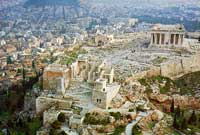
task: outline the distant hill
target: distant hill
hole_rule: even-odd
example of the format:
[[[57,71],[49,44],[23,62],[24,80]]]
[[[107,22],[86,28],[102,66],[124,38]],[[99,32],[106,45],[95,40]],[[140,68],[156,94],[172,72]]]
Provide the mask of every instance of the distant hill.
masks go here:
[[[24,5],[25,7],[34,6],[46,6],[61,5],[76,7],[79,7],[80,5],[80,4],[79,0],[28,0]]]
[[[0,0],[0,10],[6,8],[11,7],[22,3],[26,0]]]

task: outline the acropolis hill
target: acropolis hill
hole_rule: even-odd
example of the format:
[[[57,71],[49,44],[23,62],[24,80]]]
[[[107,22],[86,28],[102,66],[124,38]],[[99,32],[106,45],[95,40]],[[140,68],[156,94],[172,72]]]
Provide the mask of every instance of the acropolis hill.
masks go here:
[[[67,65],[63,65],[61,61],[57,61],[44,69],[42,81],[43,83],[43,90],[41,94],[36,100],[36,114],[43,117],[43,128],[36,134],[41,135],[55,133],[80,134],[84,135],[93,134],[115,134],[116,130],[119,126],[124,127],[122,133],[129,135],[137,131],[144,134],[165,134],[166,130],[173,132],[169,125],[172,125],[173,121],[172,116],[164,114],[170,111],[170,105],[173,100],[176,107],[188,109],[191,108],[200,109],[199,93],[197,91],[194,98],[188,93],[178,95],[183,90],[178,84],[179,78],[190,73],[200,71],[200,58],[199,49],[193,46],[200,45],[199,41],[189,39],[184,37],[186,32],[183,25],[165,25],[157,24],[148,32],[138,32],[117,36],[106,42],[104,38],[98,38],[98,42],[95,42],[96,46],[88,44],[78,45],[76,47],[68,48],[65,52],[71,53],[78,50],[86,52],[79,55],[75,61]],[[153,122],[157,123],[152,130],[147,126]],[[101,39],[103,44],[98,44]],[[137,124],[138,126],[135,130],[134,127]],[[167,95],[171,92],[171,96]]]

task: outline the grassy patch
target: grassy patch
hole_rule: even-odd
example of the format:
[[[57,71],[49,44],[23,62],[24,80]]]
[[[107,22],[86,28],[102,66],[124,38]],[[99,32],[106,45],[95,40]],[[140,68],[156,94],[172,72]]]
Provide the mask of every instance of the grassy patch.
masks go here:
[[[121,135],[121,132],[122,134],[125,130],[125,126],[121,125],[117,127],[116,126],[114,133],[111,135]]]
[[[13,124],[11,128],[9,128],[9,130],[11,134],[12,135],[24,135],[28,134],[31,135],[35,135],[36,133],[42,125],[42,122],[38,119],[36,118],[34,119],[29,122],[25,123],[25,127],[18,127],[20,126],[15,123]],[[7,112],[3,114],[7,117],[8,116],[8,112]],[[2,129],[2,127],[0,127],[0,132]],[[0,134],[1,135],[1,131]]]
[[[146,79],[143,78],[138,80],[142,85],[147,86],[148,86],[148,84],[146,80]]]
[[[138,80],[142,85],[146,86],[146,93],[152,93],[153,89],[152,91],[151,85],[156,83],[157,84],[159,85],[160,93],[165,94],[169,92],[170,92],[170,88],[173,87],[175,87],[175,85],[174,81],[166,77],[160,76],[154,76],[154,77],[143,79],[145,78]],[[164,83],[165,82],[164,86],[162,85],[160,85]]]
[[[65,65],[69,65],[76,61],[79,55],[81,54],[85,54],[86,52],[86,51],[79,49],[81,50],[77,50],[73,52],[66,52],[66,54],[61,58],[60,63],[60,64]]]
[[[155,126],[156,122],[152,121],[153,122],[150,122],[148,126],[149,126],[150,130],[151,129]]]
[[[36,119],[32,120],[32,121],[28,123],[28,128],[31,134],[34,135],[36,134],[36,132],[41,126],[42,125],[40,120],[39,119]]]
[[[195,90],[195,89],[200,87],[200,72],[195,72],[193,73],[187,74],[181,77],[175,81],[175,82],[178,88],[179,86],[180,90],[180,94],[185,95],[185,94],[189,94],[193,95],[195,94],[193,90]]]
[[[92,113],[94,114],[87,113],[85,116],[84,122],[85,124],[98,125],[106,125],[110,123],[109,118],[109,116],[104,116],[97,113]]]
[[[182,135],[180,133],[174,130],[172,133],[172,135]]]
[[[110,112],[110,115],[114,117],[116,121],[117,120],[120,120],[121,118],[121,113],[119,112]]]
[[[165,57],[161,57],[159,56],[152,61],[154,65],[155,64],[160,64],[164,62],[164,61],[168,59]]]
[[[173,92],[178,93],[182,95],[195,95],[195,89],[196,89],[200,88],[200,72],[196,72],[192,73],[185,75],[178,79],[174,81],[169,78],[161,76],[156,76],[149,78],[145,78],[137,80],[144,86],[146,86],[146,93],[152,93],[152,90],[151,85],[156,84],[159,86],[160,92],[162,94],[166,94],[170,92]],[[170,90],[172,89],[173,91]]]
[[[165,94],[169,92],[170,92],[170,88],[175,86],[174,85],[174,84],[172,80],[166,79],[165,78],[166,82],[164,86],[165,87],[160,87],[160,92],[161,94]]]
[[[132,135],[142,135],[142,133],[140,129],[136,126],[135,125],[132,129]]]
[[[196,133],[200,133],[200,128],[197,127],[199,126],[190,125],[186,126],[191,130],[184,130],[183,132],[187,134],[188,135],[194,135]]]
[[[0,113],[0,121],[5,121],[9,119],[10,118],[11,118],[12,113],[8,111],[3,111],[1,112]]]
[[[138,80],[139,81],[141,85],[146,86],[146,93],[152,93],[153,90],[151,89],[150,84],[148,81],[148,79],[146,79],[143,78]]]

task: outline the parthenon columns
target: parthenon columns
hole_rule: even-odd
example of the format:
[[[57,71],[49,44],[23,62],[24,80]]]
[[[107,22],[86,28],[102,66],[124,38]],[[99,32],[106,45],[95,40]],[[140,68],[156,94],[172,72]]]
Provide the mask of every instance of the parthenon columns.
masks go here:
[[[160,38],[159,43],[161,46],[162,42],[161,44],[162,40],[162,34],[160,32],[159,36],[160,36],[159,40]]]
[[[181,41],[181,35],[179,33],[178,43],[179,45],[182,44]]]
[[[154,44],[154,34],[151,34],[151,43],[149,44]]]
[[[169,34],[165,33],[152,33],[151,36],[151,44],[154,45],[152,44],[161,45],[168,45],[166,44],[173,45],[182,45],[183,41],[183,36],[184,38],[183,34],[171,33]]]
[[[176,34],[173,34],[173,45],[175,45],[176,41]]]

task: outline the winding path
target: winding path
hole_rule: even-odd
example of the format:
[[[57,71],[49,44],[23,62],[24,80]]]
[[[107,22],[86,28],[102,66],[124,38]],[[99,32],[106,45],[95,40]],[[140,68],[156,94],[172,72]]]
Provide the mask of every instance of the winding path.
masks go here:
[[[149,113],[145,112],[139,112],[139,113],[136,118],[136,119],[131,122],[131,123],[126,126],[125,133],[127,135],[132,135],[132,129],[142,118],[147,116]]]

